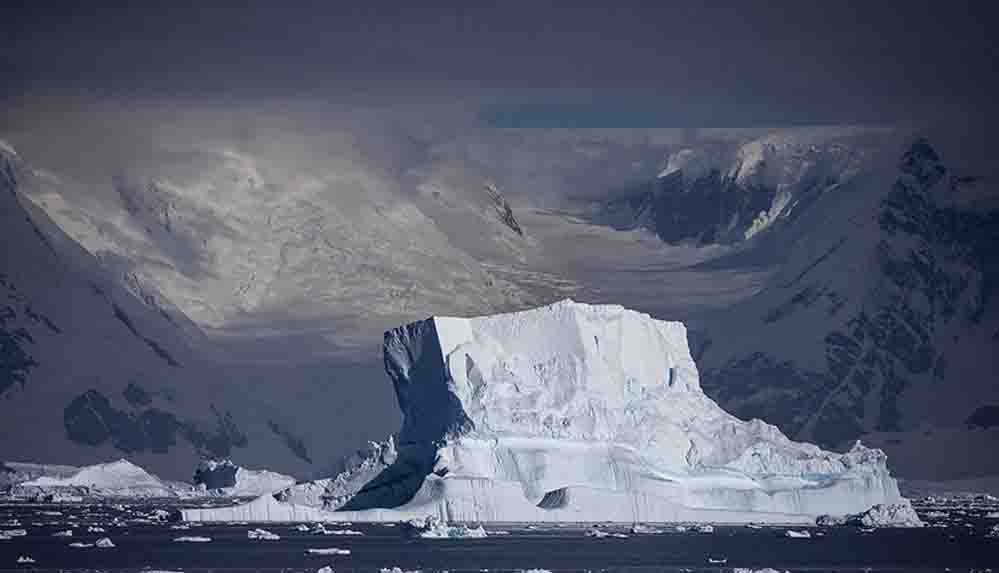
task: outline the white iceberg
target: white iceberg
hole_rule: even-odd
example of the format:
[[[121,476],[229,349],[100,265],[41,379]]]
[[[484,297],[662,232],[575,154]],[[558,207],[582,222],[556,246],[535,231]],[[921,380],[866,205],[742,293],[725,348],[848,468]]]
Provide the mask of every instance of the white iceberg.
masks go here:
[[[397,437],[371,447],[370,456],[350,464],[336,477],[304,484],[233,507],[183,510],[185,521],[399,521],[436,515],[444,522],[621,522],[814,523],[817,516],[859,514],[876,505],[905,504],[881,451],[857,444],[844,455],[789,440],[775,427],[758,420],[742,421],[728,414],[702,392],[683,323],[658,320],[616,305],[590,305],[566,301],[523,312],[474,318],[435,317],[400,327],[385,333],[384,358],[405,420]]]
[[[263,529],[254,529],[247,531],[247,539],[256,540],[276,541],[281,539],[279,535]]]
[[[487,534],[484,528],[480,525],[476,527],[470,527],[461,524],[457,525],[451,525],[439,519],[435,516],[430,516],[421,527],[417,527],[418,535],[423,538],[434,539],[452,539],[475,538],[486,538]]]
[[[104,537],[99,539],[95,543],[96,548],[115,548],[115,544],[107,537]]]
[[[306,553],[312,555],[344,555],[342,556],[350,555],[351,551],[349,549],[333,548],[310,548],[306,549]]]
[[[923,523],[907,499],[897,503],[889,504],[877,504],[866,511],[858,514],[848,516],[846,520],[848,524],[860,526],[866,528],[889,527],[924,527]]]
[[[234,497],[254,497],[271,493],[285,489],[295,484],[296,480],[290,476],[266,470],[251,470],[237,465],[227,458],[222,460],[203,460],[196,469],[193,480],[196,486],[201,490],[212,495]]]
[[[182,536],[174,539],[175,542],[198,543],[205,543],[213,541],[210,537],[197,536]]]
[[[140,497],[144,498],[163,497],[173,497],[177,494],[168,484],[127,460],[123,459],[113,462],[82,467],[67,475],[41,475],[33,479],[17,484],[13,490],[20,495],[35,495],[76,493],[89,496],[110,497]]]
[[[32,564],[36,563],[36,560],[28,556],[19,556],[17,560],[18,565],[19,564]]]

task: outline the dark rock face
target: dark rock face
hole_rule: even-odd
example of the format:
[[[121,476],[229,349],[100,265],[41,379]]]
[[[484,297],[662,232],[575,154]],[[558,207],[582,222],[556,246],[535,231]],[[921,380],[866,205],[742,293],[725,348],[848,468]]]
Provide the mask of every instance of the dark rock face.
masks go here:
[[[986,405],[977,409],[970,415],[966,421],[967,425],[976,428],[981,428],[985,429],[997,426],[999,426],[999,405]]]
[[[507,227],[520,236],[524,235],[523,230],[515,218],[511,207],[505,198],[493,184],[486,184],[485,189],[495,213],[499,220]]]
[[[292,453],[304,461],[310,464],[313,462],[309,455],[304,440],[287,429],[281,426],[273,420],[268,420],[268,426],[272,432],[281,438]]]
[[[832,273],[851,273],[842,261],[824,255],[792,281],[797,288],[785,302],[763,314],[761,329],[773,326],[802,310],[825,309],[824,316],[837,317],[824,339],[826,366],[822,371],[802,371],[790,360],[781,360],[782,349],[731,360],[721,367],[702,371],[703,388],[729,410],[741,417],[763,417],[790,435],[831,447],[869,431],[903,431],[898,398],[915,381],[947,381],[949,360],[943,342],[947,332],[963,332],[980,323],[994,303],[999,272],[999,212],[964,211],[945,203],[946,194],[967,181],[950,175],[926,140],[917,140],[903,155],[898,166],[900,174],[881,201],[876,216],[879,233],[868,252],[876,277],[863,292],[839,293],[827,282],[813,281],[809,271],[821,265],[839,264],[845,268],[831,268]],[[990,415],[982,409],[967,419],[969,424],[981,425]]]
[[[212,405],[212,410],[215,416],[215,428],[206,430],[194,422],[180,419],[172,413],[156,407],[147,407],[135,413],[115,408],[107,397],[97,390],[91,389],[73,399],[64,410],[63,419],[68,439],[82,445],[98,446],[109,442],[117,449],[127,453],[150,451],[154,453],[164,453],[177,444],[178,437],[187,441],[204,455],[219,457],[229,455],[233,448],[246,446],[249,442],[239,429],[228,412],[223,415]]]
[[[202,463],[195,471],[193,478],[194,485],[203,485],[208,490],[213,490],[232,487],[236,486],[236,477],[240,467],[236,465],[230,460],[226,459],[219,461],[209,460]]]

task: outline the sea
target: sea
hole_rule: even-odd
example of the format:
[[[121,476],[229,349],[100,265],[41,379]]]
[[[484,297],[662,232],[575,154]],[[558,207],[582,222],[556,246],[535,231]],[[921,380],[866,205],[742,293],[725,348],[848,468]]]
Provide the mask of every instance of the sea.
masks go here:
[[[788,527],[715,526],[711,532],[699,532],[696,527],[658,524],[635,533],[630,525],[596,524],[564,526],[520,524],[486,525],[486,538],[425,539],[407,524],[336,523],[318,527],[314,524],[187,524],[176,521],[179,506],[169,502],[44,504],[15,502],[0,504],[0,571],[215,572],[441,572],[505,572],[543,570],[558,572],[800,571],[877,572],[954,571],[999,572],[999,500],[983,495],[956,499],[923,499],[915,505],[927,526],[922,528],[866,528],[855,526],[791,528],[794,532],[807,531],[808,537],[788,537]],[[261,528],[278,539],[253,539],[249,532]],[[94,545],[101,538],[110,539],[113,548]]]

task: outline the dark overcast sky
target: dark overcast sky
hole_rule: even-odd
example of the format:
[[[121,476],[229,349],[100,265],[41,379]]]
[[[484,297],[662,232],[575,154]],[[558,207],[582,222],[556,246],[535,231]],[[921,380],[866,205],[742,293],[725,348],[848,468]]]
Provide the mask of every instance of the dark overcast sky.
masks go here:
[[[38,95],[269,97],[311,96],[402,105],[459,98],[480,102],[484,116],[499,124],[742,125],[788,123],[925,120],[930,115],[976,117],[990,112],[996,93],[996,53],[992,2],[932,1],[881,2],[837,1],[752,2],[538,2],[241,2],[216,0],[192,2],[64,2],[7,0],[3,9],[2,94],[8,98]]]

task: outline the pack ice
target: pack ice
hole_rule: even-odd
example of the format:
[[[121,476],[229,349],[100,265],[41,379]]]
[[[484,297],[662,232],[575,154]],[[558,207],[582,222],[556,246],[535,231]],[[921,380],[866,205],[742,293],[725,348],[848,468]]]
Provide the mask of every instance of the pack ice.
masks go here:
[[[239,506],[183,511],[186,521],[396,521],[434,516],[449,522],[543,522],[566,521],[669,522],[684,521],[805,523],[821,515],[856,514],[879,504],[907,504],[887,470],[885,454],[857,443],[847,454],[828,452],[810,444],[793,442],[761,420],[742,421],[727,413],[702,392],[683,323],[664,321],[614,305],[590,305],[569,300],[517,313],[471,318],[436,317],[395,328],[384,335],[384,361],[405,420],[398,435],[348,462],[338,476],[295,486]]]

